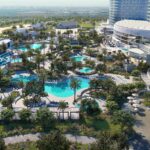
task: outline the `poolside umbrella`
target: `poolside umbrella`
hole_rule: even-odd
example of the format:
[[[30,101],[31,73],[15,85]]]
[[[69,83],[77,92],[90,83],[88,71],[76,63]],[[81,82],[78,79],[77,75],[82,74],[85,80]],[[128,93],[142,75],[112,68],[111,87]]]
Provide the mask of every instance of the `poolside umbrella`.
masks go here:
[[[138,108],[139,106],[139,104],[133,104],[133,107]]]
[[[27,73],[23,73],[20,75],[28,77],[31,75]]]
[[[18,53],[14,53],[14,56],[18,56]]]
[[[138,97],[138,94],[137,93],[133,93],[132,96],[137,97]]]
[[[138,110],[138,108],[134,108],[134,111],[137,112]]]
[[[137,100],[133,100],[133,103],[139,104],[140,102]]]
[[[126,98],[129,100],[133,100],[133,97],[130,96]]]
[[[130,105],[132,102],[132,100],[129,100]]]

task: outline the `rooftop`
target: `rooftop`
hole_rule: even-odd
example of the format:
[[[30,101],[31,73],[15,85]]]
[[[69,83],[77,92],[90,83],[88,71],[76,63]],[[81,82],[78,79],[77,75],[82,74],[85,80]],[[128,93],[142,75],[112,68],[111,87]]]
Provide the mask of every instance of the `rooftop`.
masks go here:
[[[148,30],[149,32],[150,28],[150,22],[146,21],[132,20],[121,20],[123,21],[119,21],[114,25],[127,28],[137,29],[138,31],[138,29],[143,30]]]
[[[128,50],[131,52],[134,53],[141,55],[145,53],[141,50],[137,48],[132,48]]]
[[[0,39],[0,45],[4,44],[2,43],[6,44],[12,41],[9,39]]]
[[[70,21],[72,22],[62,22],[58,24],[56,28],[59,29],[68,29],[77,28],[78,25],[77,22],[76,22]]]

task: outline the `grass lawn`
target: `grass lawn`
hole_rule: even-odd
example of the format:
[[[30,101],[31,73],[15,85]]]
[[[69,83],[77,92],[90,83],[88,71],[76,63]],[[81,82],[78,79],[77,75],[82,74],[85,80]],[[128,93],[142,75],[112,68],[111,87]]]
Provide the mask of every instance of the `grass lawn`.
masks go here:
[[[23,143],[11,144],[7,146],[6,150],[38,150],[38,148],[36,146],[36,142],[25,142]],[[76,144],[77,149],[80,150],[88,150],[88,145]]]
[[[27,142],[23,143],[13,144],[7,146],[6,150],[38,150],[36,147],[36,143],[34,142]]]
[[[99,117],[91,117],[87,116],[85,117],[79,121],[58,121],[57,120],[55,129],[58,130],[59,130],[63,133],[69,133],[79,135],[84,135],[97,137],[101,131],[109,131],[113,133],[117,133],[121,132],[120,126],[118,125],[113,125],[110,120],[109,117],[97,116]],[[34,123],[24,123],[17,121],[19,122],[15,121],[17,122],[13,122],[5,124],[1,124],[0,127],[0,134],[4,137],[16,135],[21,134],[34,133],[38,132],[42,132],[42,131],[41,127]]]
[[[58,124],[57,125],[57,129],[58,129],[63,132],[66,133],[70,133],[74,134],[74,133],[78,135],[85,135],[92,136],[96,136],[100,133],[99,132],[106,130],[104,131],[109,131],[113,133],[117,133],[121,132],[121,129],[119,125],[113,125],[110,120],[111,119],[104,119],[91,117],[87,117],[83,119],[79,122],[62,122]]]
[[[83,28],[93,28],[94,26],[90,23],[86,23],[84,22],[79,25]]]

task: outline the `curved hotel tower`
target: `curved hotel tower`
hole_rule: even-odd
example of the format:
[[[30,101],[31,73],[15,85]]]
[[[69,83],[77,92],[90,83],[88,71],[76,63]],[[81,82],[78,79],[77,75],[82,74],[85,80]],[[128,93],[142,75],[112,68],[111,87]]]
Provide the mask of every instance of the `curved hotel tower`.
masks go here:
[[[150,21],[150,0],[110,0],[110,10],[109,19],[110,25],[113,25],[118,21],[126,19],[133,20],[146,20]]]

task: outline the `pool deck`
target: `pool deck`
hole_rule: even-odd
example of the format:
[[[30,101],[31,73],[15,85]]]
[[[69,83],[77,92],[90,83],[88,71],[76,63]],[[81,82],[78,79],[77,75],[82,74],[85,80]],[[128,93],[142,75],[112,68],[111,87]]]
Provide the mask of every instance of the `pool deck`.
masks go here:
[[[42,97],[42,100],[45,101],[47,102],[45,103],[49,103],[51,101],[59,102],[62,101],[68,102],[70,108],[73,107],[75,107],[74,103],[73,105],[74,99],[74,95],[69,97],[65,97],[63,98],[55,96],[51,94],[47,94],[49,95],[46,97]],[[13,107],[22,108],[26,108],[26,106],[24,106],[23,101],[23,99],[18,100],[15,104],[14,102]],[[81,92],[82,92],[86,89],[81,89],[83,90],[78,91],[76,95],[77,99],[81,94]],[[10,92],[6,94],[5,92],[5,96],[6,95],[10,94]],[[18,91],[21,92],[21,90]]]

